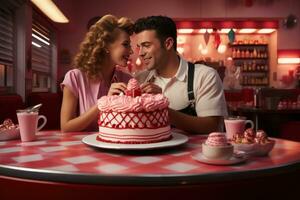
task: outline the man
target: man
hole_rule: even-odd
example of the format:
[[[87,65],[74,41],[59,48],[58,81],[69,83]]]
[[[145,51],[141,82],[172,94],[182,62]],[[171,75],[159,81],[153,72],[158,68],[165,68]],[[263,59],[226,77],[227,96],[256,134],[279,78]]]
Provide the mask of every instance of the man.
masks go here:
[[[214,69],[201,64],[194,65],[179,57],[176,50],[177,42],[177,32],[175,22],[170,18],[163,16],[152,16],[144,18],[138,19],[135,24],[135,30],[137,41],[137,45],[139,49],[139,55],[143,63],[147,70],[138,74],[136,78],[141,82],[144,82],[142,88],[144,92],[151,92],[155,93],[162,92],[170,100],[169,113],[171,124],[177,128],[184,130],[190,133],[200,133],[207,134],[214,131],[222,130],[223,124],[223,116],[227,115],[227,110],[221,81],[217,73]]]

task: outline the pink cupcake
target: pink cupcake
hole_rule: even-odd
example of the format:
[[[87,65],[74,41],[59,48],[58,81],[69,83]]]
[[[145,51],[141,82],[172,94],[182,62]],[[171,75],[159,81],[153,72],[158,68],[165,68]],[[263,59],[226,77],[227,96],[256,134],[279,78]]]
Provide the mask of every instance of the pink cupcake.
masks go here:
[[[214,132],[210,134],[209,135],[207,139],[202,145],[202,152],[205,157],[211,159],[217,159],[222,160],[231,158],[233,153],[233,145],[232,145],[229,143],[228,142],[225,133],[215,132]]]

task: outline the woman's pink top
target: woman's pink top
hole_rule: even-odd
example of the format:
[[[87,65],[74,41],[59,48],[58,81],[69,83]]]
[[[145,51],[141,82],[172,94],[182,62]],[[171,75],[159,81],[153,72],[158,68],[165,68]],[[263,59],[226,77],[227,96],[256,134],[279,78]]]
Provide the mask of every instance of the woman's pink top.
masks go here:
[[[101,97],[107,95],[108,92],[111,85],[107,85],[103,80],[96,81],[92,81],[87,77],[85,73],[84,73],[78,69],[72,69],[66,73],[65,77],[61,85],[61,90],[65,86],[69,88],[72,92],[78,99],[79,103],[79,115],[83,114],[93,106],[97,104],[97,100]],[[117,69],[116,69],[112,78],[111,83],[118,82],[122,82],[127,83],[131,77],[130,75]],[[98,129],[97,119],[95,119],[93,123],[88,126],[84,131],[97,131]]]

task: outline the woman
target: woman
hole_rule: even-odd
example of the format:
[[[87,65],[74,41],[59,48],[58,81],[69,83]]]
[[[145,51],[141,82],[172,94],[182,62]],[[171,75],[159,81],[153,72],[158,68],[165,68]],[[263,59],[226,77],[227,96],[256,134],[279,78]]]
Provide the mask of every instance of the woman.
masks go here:
[[[97,101],[101,96],[108,95],[118,94],[122,92],[126,89],[126,85],[131,76],[117,69],[115,65],[125,66],[132,52],[130,41],[130,36],[133,31],[133,23],[128,19],[123,17],[119,19],[111,15],[104,16],[91,27],[80,46],[80,50],[74,60],[74,64],[75,68],[67,72],[61,86],[63,93],[63,98],[61,110],[61,130],[65,132],[74,131],[95,131],[98,129],[97,120],[98,112]]]

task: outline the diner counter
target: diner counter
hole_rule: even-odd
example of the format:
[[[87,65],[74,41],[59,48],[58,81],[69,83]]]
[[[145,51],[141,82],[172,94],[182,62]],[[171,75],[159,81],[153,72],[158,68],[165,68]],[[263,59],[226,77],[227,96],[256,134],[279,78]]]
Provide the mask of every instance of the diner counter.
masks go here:
[[[293,187],[295,182],[299,180],[300,168],[300,143],[276,138],[276,145],[267,157],[250,157],[244,162],[234,165],[208,165],[193,159],[191,156],[201,152],[201,143],[207,137],[202,135],[189,136],[189,140],[186,144],[174,147],[149,150],[112,150],[92,147],[83,143],[81,139],[91,133],[62,133],[58,131],[43,131],[38,133],[38,140],[31,142],[22,143],[20,140],[0,141],[0,195],[1,199],[9,198],[13,195],[17,197],[28,189],[41,188],[37,193],[49,193],[48,198],[55,198],[63,195],[67,196],[68,191],[70,196],[82,197],[83,191],[88,191],[92,194],[106,197],[106,199],[121,197],[124,189],[132,198],[144,192],[152,193],[148,198],[164,197],[164,192],[174,195],[174,199],[179,198],[178,192],[186,197],[194,198],[197,192],[201,192],[203,196],[218,197],[223,196],[225,190],[230,190],[231,187],[241,188],[233,193],[238,194],[246,189],[241,187],[249,187],[249,183],[254,188],[267,184],[266,187],[278,187],[278,181],[289,181],[287,185]],[[217,188],[222,188],[224,191],[217,194],[210,193]],[[14,187],[15,194],[8,193],[8,187]],[[285,191],[284,186],[280,183],[281,191]],[[261,192],[265,191],[264,188],[258,188]],[[74,192],[74,186],[78,193]],[[102,191],[101,195],[97,192]]]
[[[258,108],[246,106],[240,106],[231,111],[233,115],[236,115],[245,116],[249,119],[253,120],[255,124],[256,129],[261,129],[265,130],[268,134],[269,135],[273,137],[281,137],[281,133],[280,132],[283,125],[291,121],[300,121],[300,109],[274,109]],[[295,129],[295,134],[297,134],[296,130],[297,131],[300,131]]]

